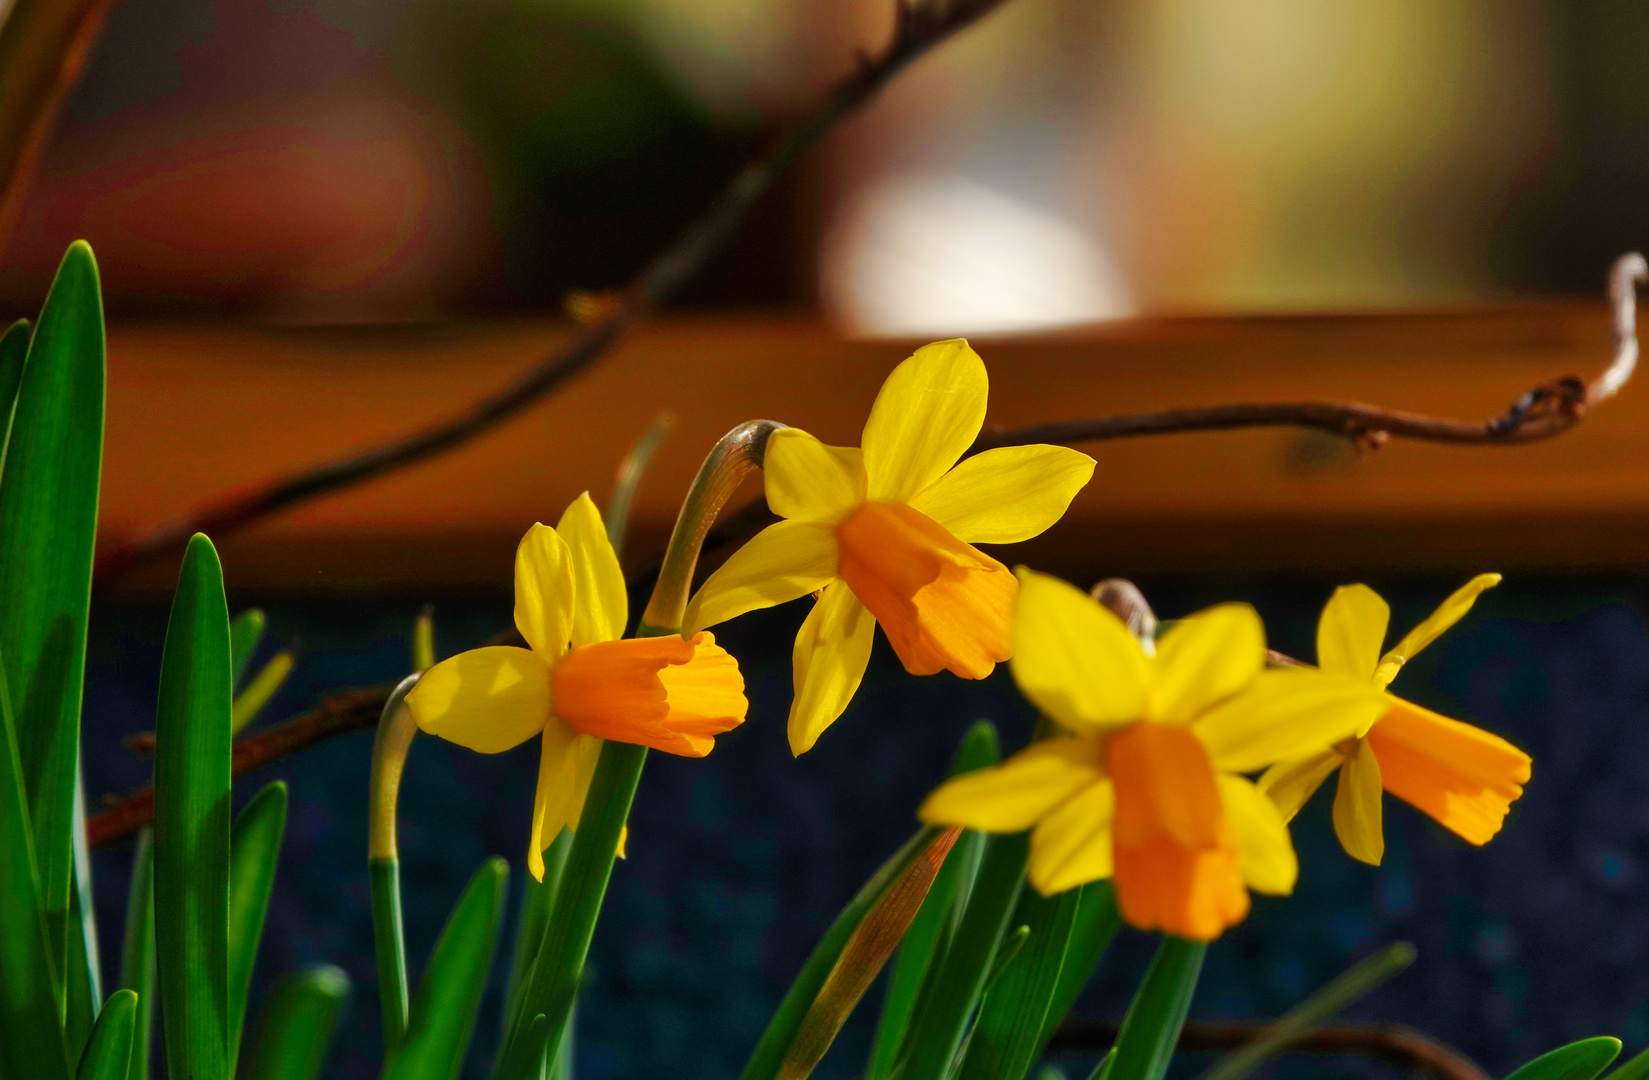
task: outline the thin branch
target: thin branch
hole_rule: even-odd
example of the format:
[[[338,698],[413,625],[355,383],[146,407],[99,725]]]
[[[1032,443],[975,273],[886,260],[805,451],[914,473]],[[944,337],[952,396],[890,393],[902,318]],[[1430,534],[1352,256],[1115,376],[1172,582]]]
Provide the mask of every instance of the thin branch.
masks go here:
[[[970,452],[1029,443],[1071,444],[1134,436],[1269,426],[1297,426],[1329,431],[1375,449],[1391,437],[1460,444],[1497,445],[1531,442],[1560,435],[1579,423],[1589,410],[1616,394],[1633,374],[1639,353],[1635,330],[1635,283],[1649,279],[1649,266],[1642,255],[1634,253],[1618,258],[1610,273],[1609,289],[1614,311],[1613,335],[1616,354],[1608,368],[1590,383],[1571,375],[1528,391],[1498,418],[1476,423],[1348,402],[1246,403],[1049,423],[1027,428],[982,433]]]
[[[232,776],[237,778],[341,733],[375,726],[392,689],[386,686],[345,691],[327,696],[316,709],[284,723],[259,731],[237,742],[232,750]],[[105,810],[86,819],[88,845],[93,848],[104,847],[134,833],[154,819],[154,790],[152,785],[111,802]]]
[[[694,222],[625,289],[609,314],[577,331],[570,341],[511,385],[455,417],[409,436],[203,504],[176,520],[146,531],[104,552],[97,560],[96,577],[105,582],[148,560],[178,548],[196,531],[218,538],[297,503],[352,486],[456,448],[513,417],[571,380],[608,352],[628,330],[689,281],[732,237],[751,206],[771,188],[781,172],[843,119],[863,107],[909,63],[1001,5],[1005,0],[897,0],[894,33],[880,53],[861,57],[855,70],[825,95],[818,107],[769,153],[747,162],[703,215]]]
[[[1491,1080],[1483,1070],[1459,1051],[1418,1031],[1401,1025],[1345,1025],[1318,1028],[1291,1041],[1286,1051],[1363,1055],[1410,1069],[1422,1069],[1444,1080]],[[1249,1044],[1267,1028],[1269,1021],[1203,1022],[1186,1022],[1179,1039],[1178,1049],[1185,1052],[1231,1050]],[[1054,1035],[1048,1049],[1055,1053],[1103,1053],[1114,1045],[1118,1031],[1117,1023],[1066,1022]]]

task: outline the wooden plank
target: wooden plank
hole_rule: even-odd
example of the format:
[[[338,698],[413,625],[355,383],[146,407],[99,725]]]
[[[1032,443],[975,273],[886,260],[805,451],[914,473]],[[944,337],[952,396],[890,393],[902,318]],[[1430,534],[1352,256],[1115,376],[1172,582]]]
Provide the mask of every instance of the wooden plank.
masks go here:
[[[1085,446],[1101,463],[1095,480],[1054,534],[1014,554],[1071,574],[1205,571],[1649,567],[1649,383],[1636,384],[1565,437],[1511,449],[1398,443],[1360,455],[1335,438],[1285,429],[1156,437]],[[912,342],[843,340],[811,317],[672,318],[643,328],[595,370],[526,415],[451,455],[295,511],[224,544],[231,587],[318,590],[500,588],[508,584],[512,545],[532,520],[552,520],[581,489],[604,499],[624,449],[662,409],[681,421],[636,498],[633,562],[656,556],[696,464],[718,435],[742,420],[763,416],[806,428],[828,441],[853,443],[881,379]],[[148,326],[111,327],[107,466],[102,517],[106,538],[169,516],[200,500],[434,421],[529,366],[567,332],[555,323],[520,323],[425,329],[284,330]],[[990,424],[1009,427],[1055,419],[1241,400],[1349,399],[1466,418],[1493,417],[1528,388],[1571,372],[1589,377],[1608,363],[1607,312],[1602,305],[1543,302],[1485,310],[1403,315],[1195,317],[1136,320],[1041,337],[975,342],[992,370]],[[124,586],[140,592],[168,579],[172,568],[156,568]]]

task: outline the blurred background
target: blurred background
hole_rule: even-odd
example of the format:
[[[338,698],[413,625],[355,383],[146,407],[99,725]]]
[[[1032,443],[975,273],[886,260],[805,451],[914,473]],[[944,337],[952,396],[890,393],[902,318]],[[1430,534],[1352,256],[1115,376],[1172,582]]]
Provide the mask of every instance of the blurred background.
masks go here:
[[[266,605],[276,640],[303,639],[304,663],[268,715],[281,720],[334,689],[398,678],[413,611],[436,600],[443,654],[481,643],[509,622],[510,554],[522,531],[587,488],[604,500],[623,450],[664,410],[679,422],[638,496],[627,564],[643,568],[660,550],[686,482],[715,437],[740,420],[767,415],[851,444],[882,376],[921,339],[969,335],[992,366],[992,425],[1235,400],[1350,398],[1468,418],[1493,416],[1530,386],[1607,362],[1603,275],[1617,254],[1649,245],[1649,86],[1640,75],[1649,8],[1622,0],[1250,0],[1010,0],[1001,11],[927,58],[793,169],[686,295],[565,392],[458,452],[261,524],[223,544],[233,606]],[[131,0],[116,6],[52,133],[0,260],[0,314],[32,315],[68,242],[85,237],[99,256],[110,323],[110,401],[102,528],[111,543],[203,500],[440,419],[534,364],[571,332],[568,295],[620,287],[689,221],[750,153],[888,33],[892,5],[881,0]],[[1395,445],[1369,455],[1334,437],[1265,430],[1100,445],[1098,478],[1049,537],[1008,554],[1086,583],[1115,573],[1137,577],[1167,617],[1225,598],[1255,601],[1282,648],[1309,657],[1315,615],[1335,583],[1364,579],[1393,597],[1401,629],[1472,571],[1501,568],[1512,578],[1399,687],[1408,695],[1509,736],[1536,755],[1534,786],[1494,846],[1470,851],[1398,809],[1386,867],[1367,870],[1336,852],[1323,804],[1301,814],[1301,896],[1258,913],[1213,951],[1194,1017],[1275,1015],[1364,953],[1400,936],[1421,944],[1420,964],[1354,1013],[1416,1024],[1499,1072],[1563,1040],[1606,1031],[1649,1044],[1649,801],[1645,787],[1649,644],[1640,615],[1649,558],[1649,387],[1636,385],[1563,440],[1508,450]],[[865,695],[814,755],[792,763],[782,742],[794,605],[727,628],[752,684],[753,720],[705,762],[656,761],[643,785],[631,858],[620,870],[579,1035],[581,1077],[731,1076],[821,927],[902,836],[967,722],[985,715],[1022,740],[1028,712],[1008,681],[906,680],[880,644]],[[258,986],[304,962],[340,962],[357,986],[334,1076],[373,1076],[378,1034],[364,859],[367,735],[359,733],[287,761],[294,811]],[[469,871],[490,852],[520,862],[533,769],[519,754],[485,759],[432,741],[414,753],[403,820],[414,968]],[[148,767],[119,744],[149,726],[172,562],[99,590],[86,724],[92,796],[141,784]],[[1128,937],[1098,979],[1083,1014],[1118,1018],[1149,950]],[[98,855],[105,956],[116,956],[128,849]],[[854,1076],[876,994],[819,1076]],[[1375,1065],[1305,1060],[1275,1064],[1273,1075],[1394,1075]]]

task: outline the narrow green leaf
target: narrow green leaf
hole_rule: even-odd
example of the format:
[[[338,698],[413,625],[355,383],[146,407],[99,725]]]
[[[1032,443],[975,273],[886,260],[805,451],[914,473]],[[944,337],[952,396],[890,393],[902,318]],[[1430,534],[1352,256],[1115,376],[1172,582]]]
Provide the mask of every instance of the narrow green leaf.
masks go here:
[[[229,1055],[229,931],[231,662],[228,618],[220,562],[209,540],[198,533],[187,546],[165,641],[158,698],[155,757],[155,908],[159,987],[168,1076],[205,1080],[226,1080],[233,1068]]]
[[[285,782],[276,780],[260,790],[235,819],[231,832],[229,883],[228,1024],[228,1061],[237,1061],[254,965],[272,891],[287,816],[288,792]]]
[[[1609,1074],[1608,1080],[1642,1080],[1649,1075],[1649,1049],[1640,1052]]]
[[[820,1061],[856,1005],[906,933],[961,830],[953,827],[937,835],[894,879],[855,926],[793,1036],[778,1071],[779,1080],[804,1080]]]
[[[296,651],[290,647],[280,651],[268,661],[234,698],[231,715],[231,731],[236,735],[251,723],[279,690],[293,669],[296,661]]]
[[[980,999],[1023,883],[1028,849],[1028,833],[988,836],[981,866],[960,927],[938,971],[933,990],[911,1022],[902,1080],[944,1080],[961,1046],[968,1021]]]
[[[523,892],[512,954],[512,961],[505,987],[504,1033],[507,1038],[523,989],[552,912],[556,894],[572,844],[572,832],[564,827],[542,855],[545,867],[543,881],[535,881],[530,874],[523,878]]]
[[[90,913],[90,901],[81,885],[82,875],[77,866],[70,898],[68,949],[65,978],[66,984],[65,1037],[70,1057],[78,1059],[94,1026],[101,1000],[96,951],[95,923]]]
[[[70,1066],[57,1004],[61,997],[44,921],[25,783],[3,668],[0,664],[0,1076],[39,1076],[48,1080],[68,1080]]]
[[[132,877],[127,908],[120,978],[120,988],[134,991],[137,995],[130,1080],[148,1080],[156,982],[153,874],[153,839],[151,829],[142,829],[138,835],[134,854]]]
[[[1081,898],[1079,889],[1071,889],[1052,897],[1044,897],[1033,889],[1023,889],[1011,921],[1029,927],[1030,943],[1007,965],[984,999],[960,1073],[961,1080],[1020,1080],[1041,1055],[1047,1017],[1059,985]]]
[[[1407,942],[1396,942],[1357,963],[1265,1027],[1256,1038],[1203,1073],[1199,1080],[1240,1080],[1295,1039],[1330,1019],[1345,1008],[1412,964],[1417,954],[1414,946]]]
[[[1107,1051],[1088,1078],[1088,1080],[1108,1080],[1112,1066],[1116,1057],[1115,1047]]]
[[[136,1007],[138,995],[131,990],[119,989],[103,1004],[80,1059],[76,1080],[126,1080],[133,1051]]]
[[[1046,1046],[1054,1031],[1065,1019],[1115,936],[1121,922],[1111,880],[1090,882],[1076,890],[1079,896],[1070,939],[1056,989],[1050,1004],[1040,1044]]]
[[[1580,1040],[1551,1051],[1527,1063],[1508,1076],[1506,1080],[1593,1080],[1619,1055],[1622,1045],[1619,1039],[1607,1035]]]
[[[898,948],[886,989],[865,1080],[887,1080],[898,1058],[911,1017],[916,1011],[934,956],[943,956],[962,909],[976,873],[985,836],[967,829],[956,843]],[[953,776],[993,765],[1001,758],[996,728],[987,721],[973,723],[960,743],[948,774]]]
[[[999,945],[990,970],[985,981],[982,996],[989,994],[1012,963],[1017,958],[1032,936],[1032,928],[1026,924],[1020,924],[1004,935]],[[1010,919],[1010,923],[1017,921]]]
[[[646,747],[609,740],[603,744],[557,893],[552,916],[526,982],[509,1044],[521,1037],[526,1021],[542,1012],[550,1025],[549,1054],[556,1054],[582,980],[586,957],[608,884],[619,843],[647,755]]]
[[[1188,1011],[1207,948],[1207,944],[1165,935],[1123,1021],[1107,1072],[1109,1080],[1161,1080],[1169,1065]]]
[[[8,440],[17,396],[24,370],[29,347],[30,325],[26,319],[20,319],[12,324],[0,338],[0,469],[3,469],[4,449]]]
[[[676,425],[674,415],[662,412],[650,425],[621,462],[605,517],[609,540],[615,551],[621,554],[624,546],[630,509],[636,491],[658,447]]]
[[[56,971],[66,972],[70,894],[73,883],[73,829],[82,687],[102,448],[105,386],[103,318],[96,265],[89,246],[77,241],[66,252],[36,326],[20,384],[0,489],[0,654],[15,708],[14,721],[28,793],[48,939]]]
[[[502,1057],[493,1074],[499,1080],[539,1080],[545,1074],[544,1062],[551,1033],[549,1021],[543,1013],[534,1015],[521,1036]]]
[[[340,968],[324,964],[287,978],[276,988],[254,1027],[245,1074],[248,1080],[316,1080],[321,1076],[337,1025],[351,992],[350,980]]]
[[[73,869],[66,978],[67,982],[65,1034],[71,1058],[78,1058],[90,1034],[103,999],[90,858],[86,838],[84,783],[77,763],[74,804],[74,827],[71,832],[73,847]]]
[[[266,627],[266,614],[261,609],[254,608],[244,611],[235,617],[231,625],[232,669],[234,683],[238,685],[248,669]]]
[[[384,1069],[385,1080],[451,1080],[457,1076],[475,1026],[476,1016],[495,951],[508,871],[505,861],[495,858],[485,862],[472,879],[445,926],[411,1004],[406,1039]]]
[[[845,906],[821,939],[792,983],[741,1074],[741,1080],[771,1080],[778,1075],[786,1054],[809,1011],[863,919],[904,874],[909,866],[925,854],[944,830],[933,825],[920,830],[886,861]]]

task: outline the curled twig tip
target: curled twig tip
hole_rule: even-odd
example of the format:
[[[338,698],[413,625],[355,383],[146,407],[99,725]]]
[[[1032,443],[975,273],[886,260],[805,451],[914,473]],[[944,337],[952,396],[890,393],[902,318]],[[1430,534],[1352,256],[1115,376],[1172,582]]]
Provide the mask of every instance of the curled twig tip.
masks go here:
[[[1632,377],[1638,358],[1639,349],[1635,326],[1635,301],[1636,285],[1649,279],[1649,264],[1641,253],[1632,252],[1622,256],[1613,264],[1609,279],[1610,299],[1614,309],[1613,335],[1616,352],[1612,365],[1587,389],[1586,404],[1594,404],[1613,396]]]

